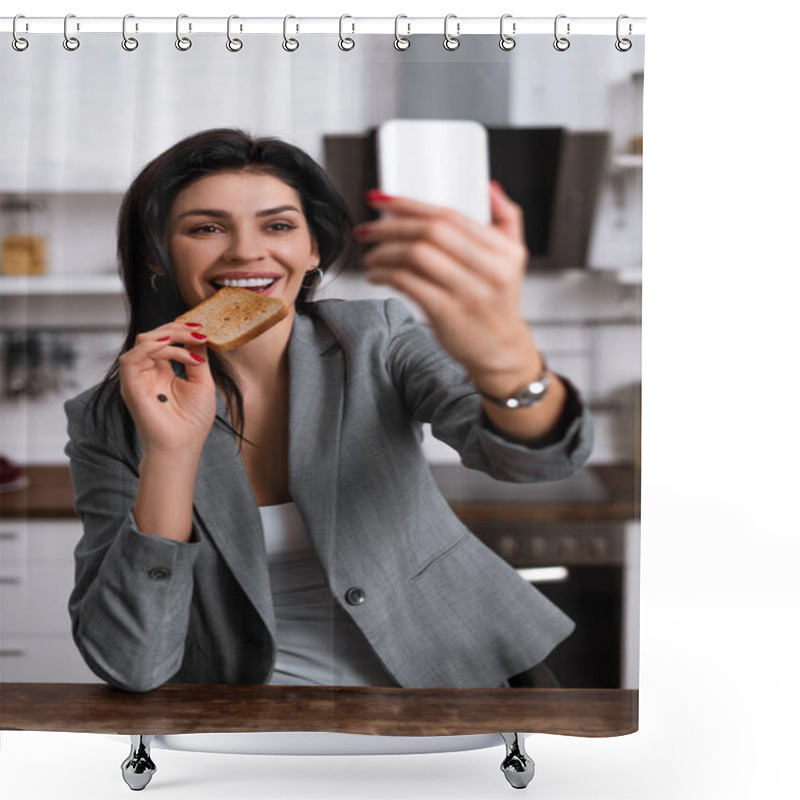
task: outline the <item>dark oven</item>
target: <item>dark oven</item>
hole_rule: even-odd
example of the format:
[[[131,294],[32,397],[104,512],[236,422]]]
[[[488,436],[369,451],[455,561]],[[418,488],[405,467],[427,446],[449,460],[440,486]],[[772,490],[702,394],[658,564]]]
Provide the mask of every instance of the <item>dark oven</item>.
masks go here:
[[[552,652],[546,660],[563,688],[634,688],[638,683],[638,524],[631,521],[578,522],[481,521],[469,520],[469,527],[485,543],[549,598],[577,623],[574,632]]]

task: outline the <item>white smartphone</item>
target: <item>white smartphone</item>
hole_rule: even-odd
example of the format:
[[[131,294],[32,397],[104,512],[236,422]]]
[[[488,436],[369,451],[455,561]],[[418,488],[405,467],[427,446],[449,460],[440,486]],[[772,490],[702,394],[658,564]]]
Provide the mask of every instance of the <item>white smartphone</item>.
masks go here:
[[[488,136],[485,126],[473,121],[447,120],[402,120],[389,120],[378,127],[377,138],[378,181],[380,190],[389,195],[408,197],[432,204],[454,208],[483,224],[491,220],[489,198],[489,159]]]

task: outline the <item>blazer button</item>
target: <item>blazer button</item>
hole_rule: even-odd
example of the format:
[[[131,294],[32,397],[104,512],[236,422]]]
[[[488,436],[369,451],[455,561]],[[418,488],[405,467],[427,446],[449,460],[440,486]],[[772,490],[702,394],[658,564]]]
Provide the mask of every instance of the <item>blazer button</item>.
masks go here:
[[[354,606],[360,605],[364,603],[366,598],[365,591],[360,587],[350,587],[345,594],[345,599],[348,604]]]
[[[170,571],[165,568],[158,567],[151,569],[148,573],[148,577],[153,580],[164,580],[170,576]]]

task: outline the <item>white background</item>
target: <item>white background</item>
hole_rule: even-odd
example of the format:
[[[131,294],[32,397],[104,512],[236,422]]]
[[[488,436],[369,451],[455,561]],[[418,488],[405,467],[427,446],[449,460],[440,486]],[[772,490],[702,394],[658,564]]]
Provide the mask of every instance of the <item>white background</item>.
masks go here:
[[[680,0],[652,3],[577,2],[562,6],[514,1],[499,9],[487,1],[404,0],[402,4],[347,0],[346,5],[298,0],[283,4],[237,1],[235,5],[142,0],[66,4],[38,0],[4,12],[31,16],[200,15],[414,16],[572,15],[614,17],[621,13],[648,17],[645,92],[645,194],[642,556],[641,731],[629,737],[593,740],[539,735],[528,741],[538,772],[526,795],[541,800],[670,800],[764,798],[779,800],[796,796],[798,692],[797,640],[800,627],[798,489],[797,358],[789,346],[798,340],[796,309],[797,126],[790,117],[796,61],[792,45],[799,23],[796,7],[783,3],[738,4],[730,16],[714,16],[708,6]],[[159,772],[146,793],[154,798],[280,798],[346,800],[456,797],[465,800],[512,796],[498,769],[502,749],[460,754],[350,758],[219,756],[156,752]],[[101,799],[130,796],[117,770],[127,749],[121,743],[88,735],[3,732],[0,739],[1,786],[5,797]]]

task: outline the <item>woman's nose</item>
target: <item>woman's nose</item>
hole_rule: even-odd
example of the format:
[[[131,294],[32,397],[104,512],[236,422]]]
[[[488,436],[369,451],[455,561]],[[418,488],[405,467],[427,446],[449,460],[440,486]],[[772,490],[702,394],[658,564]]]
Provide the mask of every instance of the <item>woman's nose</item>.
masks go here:
[[[228,260],[247,262],[264,259],[266,253],[266,245],[262,237],[258,235],[258,231],[252,231],[248,229],[238,229],[232,232],[225,255]]]

